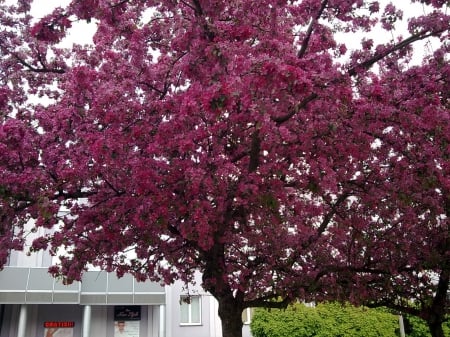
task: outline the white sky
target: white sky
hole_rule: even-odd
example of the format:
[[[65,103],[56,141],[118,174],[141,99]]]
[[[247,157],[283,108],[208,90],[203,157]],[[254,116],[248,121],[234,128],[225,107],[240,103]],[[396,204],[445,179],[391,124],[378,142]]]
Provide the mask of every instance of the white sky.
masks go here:
[[[74,43],[81,44],[92,43],[92,38],[95,32],[95,24],[93,23],[88,24],[85,20],[73,23],[68,36],[59,46],[70,47]],[[70,2],[70,0],[35,0],[32,5],[31,10],[32,15],[37,18],[41,18],[51,13],[54,8],[59,7],[63,7],[67,6]]]
[[[399,6],[397,1],[397,5],[404,13],[404,19],[397,27],[396,31],[390,33],[380,29],[373,30],[372,32],[362,34],[352,34],[352,36],[338,36],[337,39],[346,43],[348,49],[359,48],[359,42],[363,36],[367,38],[371,38],[376,42],[387,42],[393,38],[395,39],[399,36],[407,37],[408,33],[406,29],[407,23],[406,18],[416,15],[422,15],[429,12],[430,8],[418,3],[411,4],[409,1],[407,6]],[[75,22],[69,31],[69,35],[60,45],[65,47],[69,47],[74,43],[84,44],[87,43],[92,43],[92,38],[95,32],[95,23],[88,24],[84,21],[80,22]],[[50,13],[55,8],[59,6],[63,7],[70,3],[70,0],[34,0],[32,7],[32,14],[37,18],[41,18]],[[416,59],[419,63],[424,54],[429,54],[433,52],[433,44],[437,46],[437,40],[427,39],[428,40],[418,42],[414,45],[417,55]],[[388,0],[379,0],[381,10],[385,7],[382,5],[391,2]]]

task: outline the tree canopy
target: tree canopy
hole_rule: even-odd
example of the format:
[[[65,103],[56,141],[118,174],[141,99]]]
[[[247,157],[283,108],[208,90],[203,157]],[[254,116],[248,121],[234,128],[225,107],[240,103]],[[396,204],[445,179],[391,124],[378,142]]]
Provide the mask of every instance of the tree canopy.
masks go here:
[[[32,250],[47,249],[61,261],[49,269],[56,275],[64,275],[68,283],[79,278],[90,264],[121,275],[131,272],[137,279],[169,283],[179,279],[189,282],[197,269],[203,274],[203,287],[218,299],[224,337],[241,336],[241,309],[258,306],[280,307],[295,299],[348,298],[355,302],[386,297],[398,304],[397,299],[418,293],[438,331],[448,307],[450,184],[449,146],[450,140],[448,37],[449,21],[447,0],[404,1],[398,9],[391,3],[357,0],[246,1],[180,0],[73,0],[37,21],[30,13],[32,0],[20,0],[12,4],[4,0],[0,2],[0,147],[0,265],[5,265],[10,249],[23,250],[27,224],[48,228],[47,234],[33,241]],[[76,21],[88,21],[96,26],[92,44],[63,47],[61,43]],[[408,17],[404,36],[392,34],[403,17],[402,8],[422,4],[420,14]],[[432,40],[437,44],[417,62],[414,44]],[[375,32],[380,41],[368,35]]]

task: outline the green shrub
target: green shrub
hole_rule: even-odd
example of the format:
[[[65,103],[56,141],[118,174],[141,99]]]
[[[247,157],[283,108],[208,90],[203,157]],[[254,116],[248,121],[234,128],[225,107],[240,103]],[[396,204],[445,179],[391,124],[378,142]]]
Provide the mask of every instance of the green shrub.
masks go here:
[[[257,309],[252,320],[251,327],[253,337],[399,337],[399,327],[398,316],[393,314],[387,309],[383,308],[371,309],[336,303],[323,303],[311,308],[301,304],[295,304],[284,310],[272,309]],[[428,327],[424,321],[416,317],[404,317],[406,337],[430,337]],[[450,327],[448,321],[444,326],[444,334],[450,337]]]

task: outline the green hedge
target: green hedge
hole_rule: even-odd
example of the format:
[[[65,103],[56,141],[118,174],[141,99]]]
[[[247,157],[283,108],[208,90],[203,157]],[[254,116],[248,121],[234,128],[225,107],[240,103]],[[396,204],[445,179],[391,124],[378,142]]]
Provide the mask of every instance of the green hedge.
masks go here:
[[[384,308],[371,309],[336,303],[324,303],[312,308],[301,304],[291,306],[284,310],[275,310],[257,309],[252,320],[251,329],[253,337],[399,337],[399,331],[398,316],[392,314]],[[405,318],[407,337],[426,337],[430,336],[425,322],[415,317]],[[444,332],[450,333],[448,323],[444,328]]]

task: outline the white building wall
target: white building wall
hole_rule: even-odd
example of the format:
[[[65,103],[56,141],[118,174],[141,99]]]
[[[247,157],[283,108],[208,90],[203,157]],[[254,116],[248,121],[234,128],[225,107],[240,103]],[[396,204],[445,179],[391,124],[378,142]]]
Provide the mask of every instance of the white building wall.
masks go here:
[[[188,294],[185,283],[180,282],[176,282],[169,287],[166,287],[166,322],[167,326],[166,331],[166,337],[177,337],[181,336],[198,337],[216,337],[216,335],[211,335],[212,327],[215,323],[214,316],[210,314],[214,309],[211,305],[212,296],[204,291],[200,286],[201,276],[199,273],[196,275],[197,281],[195,285],[189,285],[189,294],[195,296],[201,296],[201,323],[198,325],[185,325],[181,324],[180,297]],[[217,311],[215,315],[218,321]]]
[[[218,317],[218,301],[212,296],[211,295],[209,299],[210,303],[210,323],[211,321],[210,329],[210,333],[212,337],[221,337],[222,335],[221,319]]]
[[[165,337],[178,337],[182,336],[197,337],[222,337],[222,332],[221,321],[218,315],[218,302],[212,295],[204,291],[201,287],[201,275],[199,272],[196,276],[196,285],[189,285],[189,295],[200,295],[202,302],[202,314],[201,325],[194,325],[192,326],[180,324],[180,296],[188,294],[185,284],[181,282],[177,282],[173,285],[166,287],[167,315],[167,333]],[[243,337],[251,337],[250,328],[249,324],[244,324],[243,331]]]
[[[215,298],[201,288],[201,274],[197,273],[195,285],[189,285],[189,295],[201,295],[201,325],[184,325],[180,323],[180,296],[188,294],[185,283],[179,282],[165,287],[166,297],[166,304],[162,306],[142,306],[141,319],[140,337],[178,337],[182,336],[197,337],[222,337],[221,321],[218,315],[218,304]],[[83,305],[49,305],[27,305],[27,317],[26,336],[44,336],[43,321],[75,321],[74,336],[82,336],[83,318]],[[89,337],[108,337],[113,336],[113,305],[92,305]],[[21,252],[12,251],[9,266],[26,267],[45,267],[51,265],[52,259],[48,252],[43,251],[28,254],[26,250]],[[0,337],[12,337],[17,336],[17,324],[19,317],[20,305],[7,305],[4,315],[4,320]],[[249,326],[244,324],[243,337],[251,337]],[[33,233],[28,239],[28,247],[35,236],[41,235],[44,233]],[[161,307],[164,312],[161,316]]]

